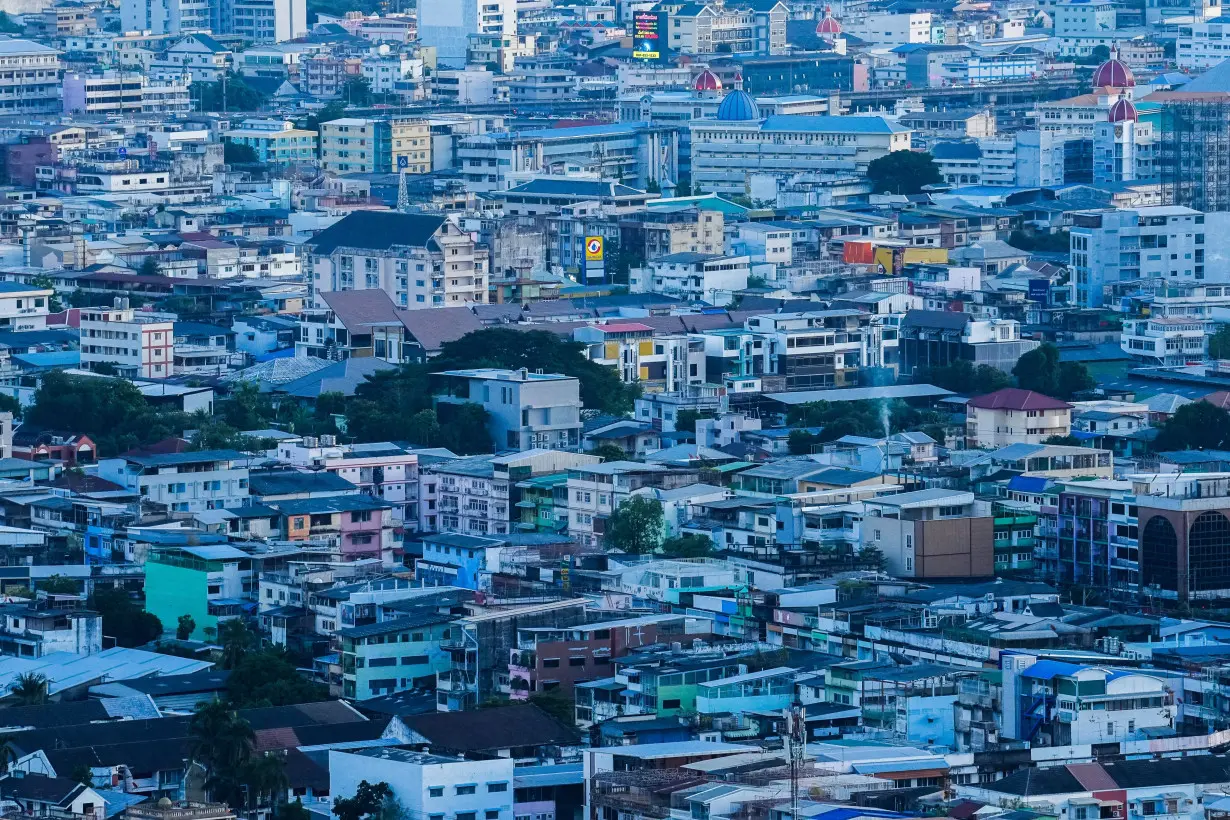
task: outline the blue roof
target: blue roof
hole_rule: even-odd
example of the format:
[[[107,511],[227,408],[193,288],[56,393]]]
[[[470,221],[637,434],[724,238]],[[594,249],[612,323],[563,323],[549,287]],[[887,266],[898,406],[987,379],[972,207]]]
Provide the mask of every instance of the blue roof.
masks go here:
[[[604,136],[624,134],[632,134],[648,125],[644,122],[627,122],[600,125],[527,130],[512,132],[515,137],[526,137],[538,139],[563,139],[594,136]]]
[[[1038,679],[1049,680],[1057,676],[1073,676],[1084,668],[1080,665],[1050,660],[1043,660],[1037,662],[1022,672],[1022,676]]]
[[[80,363],[80,351],[50,351],[43,352],[15,354],[11,357],[15,362],[33,367],[77,367]]]
[[[747,121],[756,120],[760,118],[759,108],[748,92],[737,89],[727,94],[720,104],[715,117],[721,121]]]
[[[1087,431],[1071,430],[1070,435],[1079,441],[1086,441],[1098,438],[1105,434]]]
[[[837,116],[815,115],[775,115],[767,118],[762,127],[762,131],[803,131],[875,134],[884,134],[905,133],[909,130],[878,116]]]
[[[1045,490],[1049,482],[1049,478],[1043,477],[1025,476],[1015,476],[1009,480],[1008,485],[1009,490],[1025,492],[1041,492]]]

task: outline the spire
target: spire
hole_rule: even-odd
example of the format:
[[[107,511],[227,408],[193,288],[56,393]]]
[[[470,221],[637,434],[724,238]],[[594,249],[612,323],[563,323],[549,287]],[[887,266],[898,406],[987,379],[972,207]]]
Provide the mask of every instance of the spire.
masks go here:
[[[409,198],[405,170],[399,172],[399,178],[397,202],[397,210],[403,213],[408,212],[410,203]]]

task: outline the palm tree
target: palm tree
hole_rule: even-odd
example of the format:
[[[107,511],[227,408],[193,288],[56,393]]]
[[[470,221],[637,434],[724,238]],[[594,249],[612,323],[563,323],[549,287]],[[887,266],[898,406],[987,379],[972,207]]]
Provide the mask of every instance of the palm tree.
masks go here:
[[[16,762],[18,758],[14,736],[5,734],[7,735],[0,735],[0,774],[5,774],[11,765]]]
[[[207,788],[212,788],[222,780],[233,780],[241,766],[250,759],[255,741],[255,735],[249,723],[221,701],[211,701],[198,707],[189,725],[190,751],[191,759],[205,770]]]
[[[218,643],[222,644],[221,663],[222,669],[234,669],[245,654],[253,648],[255,643],[255,637],[253,633],[244,622],[238,619],[232,619],[220,623],[218,633]]]
[[[248,788],[248,797],[252,807],[273,806],[285,801],[289,782],[285,769],[285,762],[280,755],[267,754],[252,758],[243,768],[242,779]]]
[[[39,705],[47,703],[49,696],[49,680],[45,675],[34,673],[23,673],[17,677],[16,681],[10,686],[10,692],[19,705]]]

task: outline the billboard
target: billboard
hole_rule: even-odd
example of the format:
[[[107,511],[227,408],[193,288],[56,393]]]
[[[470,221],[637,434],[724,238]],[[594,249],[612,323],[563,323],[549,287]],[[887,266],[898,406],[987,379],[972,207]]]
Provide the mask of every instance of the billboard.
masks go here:
[[[604,241],[602,236],[588,236],[585,240],[585,257],[587,262],[600,262],[604,261]]]
[[[1050,297],[1050,280],[1046,279],[1030,279],[1028,282],[1028,298],[1032,301],[1037,302],[1045,307],[1049,307]]]
[[[664,27],[664,15],[650,11],[636,11],[633,18],[633,58],[644,60],[658,60],[662,58]]]

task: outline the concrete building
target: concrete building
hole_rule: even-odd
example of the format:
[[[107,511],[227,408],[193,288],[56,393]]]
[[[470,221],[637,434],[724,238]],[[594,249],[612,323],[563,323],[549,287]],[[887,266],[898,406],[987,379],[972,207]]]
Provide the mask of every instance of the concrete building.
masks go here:
[[[243,506],[248,500],[248,455],[232,450],[204,450],[181,453],[125,456],[100,460],[98,475],[133,492],[138,492],[149,501],[165,505],[170,513],[187,513]]]
[[[82,368],[92,369],[99,364],[113,365],[121,375],[149,378],[165,378],[173,375],[174,352],[174,322],[151,315],[147,319],[130,307],[116,308],[94,308],[83,310],[80,317],[80,359]]]
[[[436,673],[449,667],[449,656],[440,645],[452,637],[451,615],[429,612],[384,620],[338,630],[336,634],[341,640],[342,695],[360,701],[414,688],[434,688]]]
[[[905,375],[921,367],[946,366],[961,358],[976,365],[987,364],[1009,373],[1021,355],[1039,346],[1039,341],[1021,338],[1019,322],[1009,319],[980,320],[967,313],[929,310],[909,310],[900,323],[899,340],[900,372]]]
[[[737,0],[716,0],[710,3],[684,3],[668,15],[666,48],[673,52],[697,55],[725,54],[729,53],[761,56],[786,53],[787,49],[786,25],[789,14],[789,7],[783,2],[759,3],[744,3]]]
[[[440,404],[476,403],[488,412],[488,431],[496,450],[509,449],[523,451],[537,449],[556,449],[570,451],[579,449],[582,424],[580,417],[582,405],[579,394],[579,381],[574,377],[521,370],[478,369],[447,371],[435,374],[448,380],[455,393],[436,398]]]
[[[434,755],[397,748],[370,748],[351,751],[330,750],[328,755],[329,789],[334,799],[355,794],[361,781],[390,783],[394,797],[410,816],[425,818],[440,816],[465,820],[512,820],[514,792],[514,759],[507,757],[473,760],[449,756]]]
[[[204,638],[211,629],[215,634],[220,623],[241,616],[244,602],[251,599],[255,580],[250,556],[237,548],[221,543],[192,546],[158,546],[151,551],[145,563],[146,580],[151,585],[146,594],[145,610],[159,617],[167,632],[173,632],[180,616],[189,615],[196,625],[191,637]]]
[[[255,153],[259,162],[269,164],[303,163],[315,161],[318,132],[295,128],[291,122],[279,120],[248,119],[241,122],[238,128],[223,131],[222,137],[226,142],[251,147]]]
[[[285,42],[308,32],[306,0],[169,0],[154,4],[138,0],[123,0],[120,4],[120,20],[124,32],[143,32],[155,35],[174,35],[190,32],[211,32],[217,34],[234,34],[257,43]]]
[[[60,92],[61,63],[59,52],[47,46],[28,40],[7,38],[0,40],[0,56],[4,61],[6,69],[0,76],[0,114],[53,114],[61,111]]]
[[[488,291],[488,250],[478,246],[472,236],[444,217],[391,212],[355,211],[309,241],[309,288],[313,295],[313,308],[325,308],[318,296],[319,292],[376,289],[384,290],[397,307],[413,310],[431,307],[455,307],[486,303]]]
[[[1036,392],[1014,388],[1005,388],[990,394],[971,398],[966,405],[966,430],[965,447],[992,449],[1020,443],[1040,444],[1052,436],[1067,436],[1071,430],[1071,405]]]
[[[635,293],[655,293],[689,302],[702,302],[715,305],[726,305],[733,299],[735,293],[746,288],[751,269],[749,256],[732,256],[685,252],[668,255],[652,260],[647,268],[633,269],[630,274],[630,290]]]
[[[1084,309],[1118,303],[1119,298],[1138,289],[1145,280],[1191,283],[1206,279],[1204,214],[1190,208],[1178,206],[1152,206],[1133,209],[1104,209],[1074,213],[1071,231],[1071,267],[1074,273],[1076,304]]]
[[[1225,43],[1230,31],[1230,21],[1219,17],[1207,21],[1199,19],[1182,23],[1178,29],[1175,57],[1178,68],[1183,71],[1204,72],[1224,61],[1230,55],[1227,51]]]
[[[45,329],[47,316],[49,312],[49,301],[55,292],[50,289],[44,289],[29,285],[24,285],[13,282],[0,282],[0,331],[32,331]]]
[[[994,575],[993,524],[989,503],[975,500],[974,494],[935,488],[865,500],[861,532],[862,548],[875,547],[884,555],[887,573],[895,577],[912,578],[985,578]]]
[[[343,118],[321,124],[321,166],[323,170],[339,173],[394,173],[402,171],[413,174],[428,173],[432,169],[430,127],[427,120],[411,118],[379,119]]]
[[[418,17],[418,39],[423,46],[436,48],[437,58],[446,64],[464,64],[471,35],[495,36],[513,39],[517,37],[517,3],[513,0],[441,0],[441,2],[425,4]]]
[[[189,84],[180,79],[156,82],[141,74],[108,71],[96,76],[74,72],[65,74],[63,81],[63,109],[66,114],[150,114],[177,115],[189,113],[192,108]]]
[[[858,19],[843,20],[843,31],[856,35],[865,40],[884,45],[923,44],[933,43],[933,15],[929,12],[907,13],[878,12],[868,14]]]

